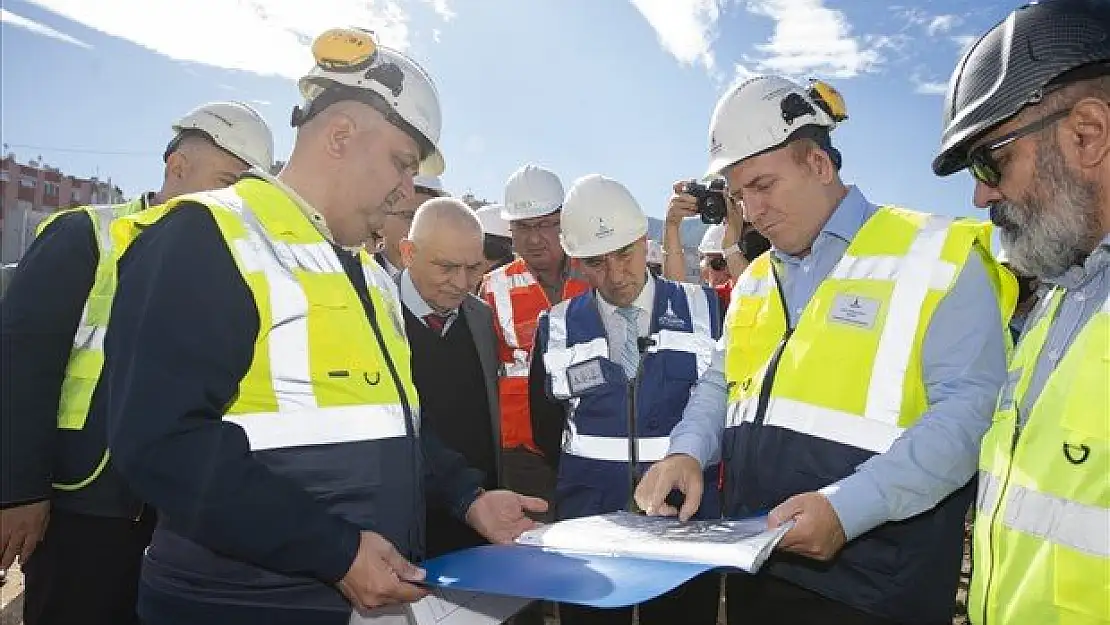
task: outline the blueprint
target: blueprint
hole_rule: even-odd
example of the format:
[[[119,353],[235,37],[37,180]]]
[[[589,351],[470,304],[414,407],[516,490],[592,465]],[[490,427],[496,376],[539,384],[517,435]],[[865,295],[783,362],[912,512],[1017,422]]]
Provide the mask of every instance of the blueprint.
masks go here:
[[[768,531],[766,517],[690,521],[683,523],[672,517],[655,517],[618,512],[558,522],[526,532],[517,540],[518,544],[541,547],[559,552],[632,557],[704,564],[716,567],[734,567],[753,573],[759,569],[792,524],[789,523]]]
[[[434,587],[429,589],[431,594],[412,604],[376,610],[364,614],[354,611],[348,625],[500,625],[531,601],[527,599]]]

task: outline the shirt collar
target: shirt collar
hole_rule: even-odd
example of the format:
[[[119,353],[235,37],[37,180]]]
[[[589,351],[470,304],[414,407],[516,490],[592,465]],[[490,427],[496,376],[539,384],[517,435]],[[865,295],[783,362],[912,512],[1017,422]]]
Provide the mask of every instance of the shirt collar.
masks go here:
[[[1047,278],[1043,281],[1067,289],[1077,288],[1087,282],[1090,277],[1110,267],[1110,235],[1106,235],[1092,253],[1088,255],[1082,265],[1074,265],[1063,274],[1052,278]]]
[[[352,253],[357,253],[364,246],[345,246],[339,245],[329,228],[323,215],[294,190],[277,177],[259,168],[253,168],[244,175],[256,177],[266,181],[278,188],[288,196],[325,240]]]
[[[433,309],[420,294],[412,280],[409,271],[406,269],[401,272],[399,280],[399,291],[402,302],[416,318],[423,320],[426,315],[436,313]],[[445,315],[448,317],[454,316],[457,312],[457,308]]]
[[[654,306],[655,279],[649,274],[642,289],[637,297],[630,306],[643,311],[650,316]],[[617,307],[607,301],[598,292],[597,297],[602,315],[605,316],[611,315],[616,313]]]
[[[864,224],[877,210],[876,206],[869,202],[860,190],[854,185],[849,185],[847,195],[843,198],[824,225],[810,249],[817,247],[819,242],[830,237],[834,237],[850,244]],[[787,254],[772,247],[772,255],[780,260],[797,260],[798,257]]]
[[[392,264],[389,260],[388,257],[384,251],[380,251],[375,254],[379,262],[389,275],[394,278],[398,276],[401,272],[401,269]]]

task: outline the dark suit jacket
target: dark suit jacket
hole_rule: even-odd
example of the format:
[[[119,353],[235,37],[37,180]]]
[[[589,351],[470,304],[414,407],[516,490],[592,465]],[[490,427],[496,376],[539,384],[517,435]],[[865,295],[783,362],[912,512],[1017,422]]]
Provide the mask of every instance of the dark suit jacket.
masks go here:
[[[469,293],[460,305],[459,314],[464,316],[471,332],[479,358],[485,381],[487,399],[490,410],[489,416],[492,427],[497,483],[502,484],[502,468],[501,455],[499,389],[500,364],[497,353],[497,342],[492,311],[484,301]],[[403,271],[394,278],[398,286],[398,297],[400,298],[400,282]]]
[[[497,340],[494,328],[494,321],[491,308],[480,298],[468,294],[460,306],[460,314],[464,315],[471,332],[481,364],[484,376],[493,436],[493,445],[499,485],[502,481],[501,453],[499,391],[500,364],[497,353]]]

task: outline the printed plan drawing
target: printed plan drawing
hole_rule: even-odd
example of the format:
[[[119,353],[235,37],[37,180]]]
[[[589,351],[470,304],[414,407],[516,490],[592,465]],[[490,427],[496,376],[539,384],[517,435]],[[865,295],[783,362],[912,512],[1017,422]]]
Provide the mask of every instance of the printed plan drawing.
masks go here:
[[[502,623],[528,604],[531,600],[440,588],[433,588],[430,595],[408,607],[411,625],[498,625]]]
[[[618,512],[558,522],[526,532],[516,541],[521,544],[572,553],[619,556],[698,563],[720,567],[734,567],[753,573],[759,569],[792,524],[787,524],[774,530],[767,530],[765,517],[680,522],[676,518],[647,516]]]
[[[354,611],[348,625],[500,625],[529,603],[530,599],[524,599],[439,588],[429,588],[431,594],[413,604],[380,609],[364,614]]]

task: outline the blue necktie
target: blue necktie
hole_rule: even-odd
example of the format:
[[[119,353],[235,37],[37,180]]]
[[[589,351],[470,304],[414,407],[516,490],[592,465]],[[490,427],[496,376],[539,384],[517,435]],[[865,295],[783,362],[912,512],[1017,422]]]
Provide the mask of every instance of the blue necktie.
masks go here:
[[[624,343],[620,352],[620,363],[624,369],[628,378],[632,379],[635,377],[639,361],[639,355],[638,344],[639,332],[638,317],[641,311],[635,307],[623,307],[617,309],[618,314],[624,319],[626,331]]]

